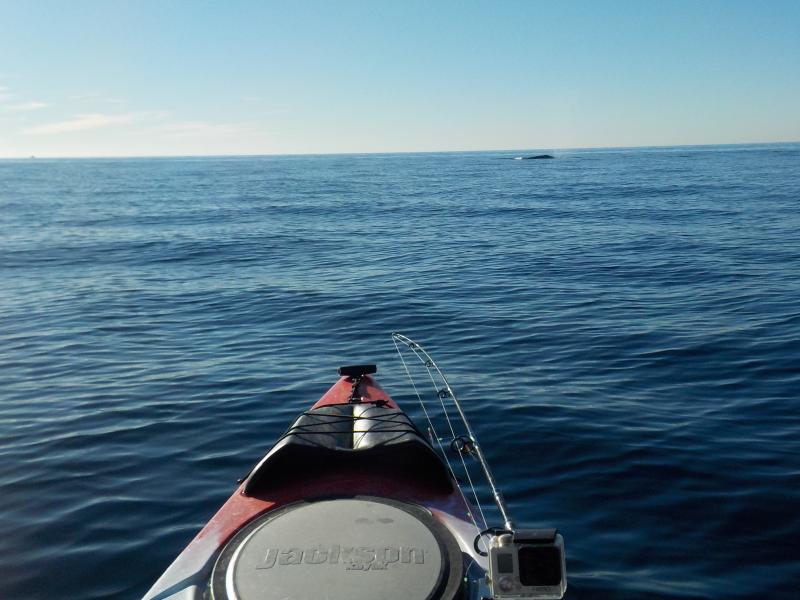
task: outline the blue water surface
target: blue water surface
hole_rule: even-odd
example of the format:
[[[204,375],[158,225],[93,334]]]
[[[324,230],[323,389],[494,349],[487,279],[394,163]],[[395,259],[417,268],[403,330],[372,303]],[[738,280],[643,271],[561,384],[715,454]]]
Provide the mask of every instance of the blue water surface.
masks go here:
[[[0,598],[5,600],[139,598],[196,533],[293,418],[328,389],[340,364],[375,361],[384,387],[403,403],[412,397],[389,336],[396,329],[426,344],[461,397],[518,523],[558,526],[567,538],[570,598],[797,598],[800,578],[800,145],[788,145],[565,151],[546,161],[501,160],[514,153],[483,153],[281,157],[0,161]]]

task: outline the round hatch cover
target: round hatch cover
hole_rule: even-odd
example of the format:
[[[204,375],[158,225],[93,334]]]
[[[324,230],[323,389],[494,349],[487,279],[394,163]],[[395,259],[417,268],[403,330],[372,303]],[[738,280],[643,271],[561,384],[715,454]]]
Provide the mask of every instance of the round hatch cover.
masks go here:
[[[223,549],[212,574],[212,595],[215,600],[383,600],[433,599],[462,578],[460,564],[457,573],[450,573],[448,555],[454,552],[449,546],[456,543],[429,514],[414,506],[369,499],[336,499],[296,505],[260,518],[238,533]]]

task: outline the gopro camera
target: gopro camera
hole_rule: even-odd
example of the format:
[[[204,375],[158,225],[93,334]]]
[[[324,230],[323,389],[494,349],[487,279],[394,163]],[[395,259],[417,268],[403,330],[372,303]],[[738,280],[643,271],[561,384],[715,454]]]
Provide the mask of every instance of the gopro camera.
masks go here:
[[[565,595],[567,584],[565,562],[564,539],[555,529],[536,529],[534,530],[518,530],[496,536],[493,540],[489,550],[489,571],[490,587],[493,598],[500,600],[507,598],[519,599],[526,598],[545,600],[560,600]]]

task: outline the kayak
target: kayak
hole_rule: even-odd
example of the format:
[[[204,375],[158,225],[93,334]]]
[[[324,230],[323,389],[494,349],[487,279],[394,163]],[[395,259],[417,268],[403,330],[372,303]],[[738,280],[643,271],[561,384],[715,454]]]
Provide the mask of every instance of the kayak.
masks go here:
[[[514,533],[507,528],[483,530],[451,466],[423,432],[377,383],[374,364],[340,367],[340,377],[320,399],[299,416],[241,482],[238,488],[147,592],[143,600],[409,600],[440,600],[503,597],[495,576],[493,586],[490,572],[503,548],[514,547]],[[550,547],[563,541],[553,530],[545,536]],[[559,595],[532,595],[528,597],[561,597],[567,582],[558,580]],[[511,589],[509,597],[522,597]]]

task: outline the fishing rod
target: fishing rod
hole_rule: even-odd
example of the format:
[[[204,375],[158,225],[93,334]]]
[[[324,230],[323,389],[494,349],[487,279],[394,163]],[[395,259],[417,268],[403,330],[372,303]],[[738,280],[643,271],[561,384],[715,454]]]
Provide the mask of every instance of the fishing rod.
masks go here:
[[[442,438],[436,433],[433,422],[401,351],[399,343],[408,348],[425,368],[440,402],[444,418],[452,436],[450,446],[460,457],[467,480],[484,526],[479,526],[474,515],[469,514],[478,532],[472,545],[477,554],[488,558],[488,571],[486,580],[494,600],[559,600],[563,598],[567,585],[564,539],[557,529],[516,529],[510,517],[504,499],[497,486],[489,465],[457,397],[444,374],[428,352],[418,343],[399,333],[392,333],[392,340],[429,424],[431,434],[438,444],[445,462],[457,484],[461,487],[442,443]],[[489,527],[463,454],[470,454],[477,459],[503,521],[504,527]],[[449,398],[455,406],[467,436],[457,436],[444,401]],[[490,535],[488,545],[479,546],[484,537]],[[436,376],[442,384],[437,383]]]
[[[393,333],[392,338],[398,351],[397,342],[402,343],[412,351],[429,372],[432,368],[438,375],[445,386],[436,392],[444,407],[444,401],[447,397],[452,400],[467,433],[466,448],[473,452],[482,470],[491,491],[492,496],[504,522],[504,527],[508,530],[513,530],[513,523],[509,515],[504,499],[497,486],[489,465],[456,395],[443,372],[425,349],[418,343],[399,333]],[[455,433],[445,407],[444,415],[453,434],[453,444],[458,442],[465,443]],[[408,375],[411,379],[410,373],[400,353],[401,359]],[[431,375],[434,386],[436,382]]]

